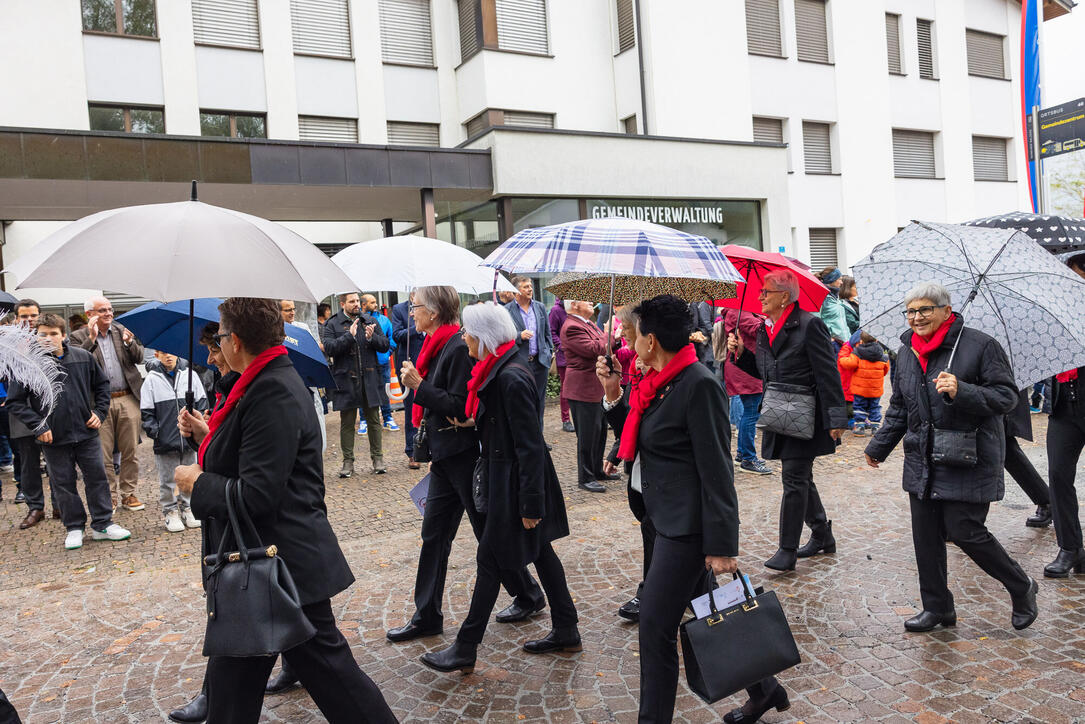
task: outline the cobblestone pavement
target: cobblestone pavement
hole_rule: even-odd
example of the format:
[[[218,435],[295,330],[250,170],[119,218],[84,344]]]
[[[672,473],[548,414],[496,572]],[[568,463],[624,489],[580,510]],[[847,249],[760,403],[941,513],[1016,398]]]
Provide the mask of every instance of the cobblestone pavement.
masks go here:
[[[1008,595],[951,545],[949,564],[960,622],[954,630],[906,635],[901,621],[918,610],[918,593],[899,451],[877,472],[861,465],[863,440],[848,437],[839,454],[819,460],[814,471],[839,541],[838,553],[801,562],[795,574],[771,575],[760,563],[775,551],[779,477],[737,476],[743,522],[741,563],[754,580],[779,593],[804,661],[781,677],[791,694],[792,709],[767,715],[764,721],[1085,722],[1085,578],[1042,579],[1042,568],[1057,552],[1053,531],[1023,526],[1032,507],[1010,480],[1005,501],[992,507],[988,525],[1007,548],[1040,583],[1040,619],[1024,633],[1011,630]],[[535,658],[519,651],[522,642],[547,632],[545,615],[517,625],[490,624],[474,675],[440,675],[421,666],[420,653],[446,645],[466,612],[473,578],[473,538],[461,533],[453,549],[446,590],[446,635],[398,646],[385,642],[384,631],[409,617],[420,519],[406,493],[419,477],[398,453],[402,433],[386,434],[390,475],[337,479],[338,451],[328,450],[328,503],[332,520],[358,581],[332,602],[361,667],[373,677],[402,721],[573,722],[635,722],[639,683],[636,628],[617,619],[616,608],[632,594],[640,577],[640,538],[619,484],[603,495],[580,492],[574,485],[574,435],[560,432],[556,407],[546,417],[556,465],[566,488],[572,535],[556,544],[580,613],[584,652]],[[199,534],[165,532],[150,477],[144,476],[138,493],[149,503],[145,512],[119,512],[117,520],[134,531],[131,542],[86,544],[80,551],[64,551],[62,526],[50,519],[28,532],[17,529],[26,508],[9,503],[15,491],[6,478],[0,515],[0,684],[27,722],[155,722],[198,691],[204,666],[201,649],[203,606],[198,574]],[[298,690],[265,699],[264,721],[322,721],[307,693]],[[718,721],[739,699],[706,706],[682,685],[675,720],[693,722]],[[1044,420],[1036,416],[1038,444],[1022,444],[1044,471]],[[141,447],[141,470],[153,470],[148,444]],[[328,416],[329,441],[337,440],[337,414]],[[365,459],[365,440],[359,438],[359,460]]]

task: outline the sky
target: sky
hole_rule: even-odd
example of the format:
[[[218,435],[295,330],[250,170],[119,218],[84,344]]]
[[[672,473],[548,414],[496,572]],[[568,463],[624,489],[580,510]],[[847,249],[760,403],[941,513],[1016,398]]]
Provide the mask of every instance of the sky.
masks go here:
[[[1080,0],[1078,6],[1070,13],[1059,18],[1043,23],[1042,50],[1043,75],[1046,86],[1043,90],[1043,106],[1048,107],[1080,98],[1085,97],[1085,59],[1081,56],[1085,45],[1085,3]]]

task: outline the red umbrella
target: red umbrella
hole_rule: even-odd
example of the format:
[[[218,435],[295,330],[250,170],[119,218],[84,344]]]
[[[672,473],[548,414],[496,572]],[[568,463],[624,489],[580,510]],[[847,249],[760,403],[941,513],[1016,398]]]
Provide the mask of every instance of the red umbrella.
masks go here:
[[[736,284],[736,297],[731,299],[720,299],[713,302],[714,306],[748,311],[761,312],[761,306],[758,296],[762,288],[762,281],[765,275],[776,270],[785,269],[793,273],[798,280],[800,289],[799,306],[806,311],[818,312],[829,290],[810,270],[791,258],[778,253],[759,251],[749,247],[731,244],[719,248],[747,282]]]

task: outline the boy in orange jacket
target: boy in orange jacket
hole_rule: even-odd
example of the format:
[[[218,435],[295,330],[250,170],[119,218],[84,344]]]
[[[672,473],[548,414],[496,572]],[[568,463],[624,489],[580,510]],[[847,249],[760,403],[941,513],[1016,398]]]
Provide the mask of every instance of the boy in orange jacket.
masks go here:
[[[838,362],[840,367],[852,372],[850,390],[853,396],[853,404],[855,421],[854,432],[855,436],[865,436],[867,429],[873,434],[878,428],[882,419],[881,400],[884,393],[884,378],[889,372],[888,357],[880,343],[869,334],[861,332],[860,342],[848,357],[841,357]]]

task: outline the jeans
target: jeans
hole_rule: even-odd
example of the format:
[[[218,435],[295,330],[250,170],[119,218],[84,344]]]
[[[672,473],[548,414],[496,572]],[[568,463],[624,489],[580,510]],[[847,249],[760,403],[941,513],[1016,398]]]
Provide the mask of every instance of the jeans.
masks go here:
[[[9,437],[10,431],[8,417],[9,414],[6,407],[0,407],[0,465],[6,465],[13,464],[13,451],[9,441]]]
[[[864,425],[868,423],[872,425],[878,425],[882,421],[881,398],[865,397],[858,395],[854,395],[853,406],[855,425]]]
[[[380,369],[381,379],[386,385],[390,383],[391,375],[390,363],[385,363]],[[385,402],[380,406],[382,418],[382,421],[391,418],[392,414],[392,411],[390,402]]]
[[[76,443],[57,445],[52,444],[40,446],[49,468],[51,486],[55,491],[63,524],[67,530],[83,530],[87,520],[87,513],[76,487],[76,465],[82,471],[87,504],[90,510],[92,529],[103,532],[112,522],[112,509],[109,484],[103,463],[101,447],[97,438],[89,438]]]
[[[180,465],[189,465],[196,462],[196,453],[186,446],[184,453],[177,451],[166,453],[155,453],[155,461],[159,482],[159,499],[164,515],[179,508],[189,508],[189,496],[179,493],[175,494],[174,472],[176,467]]]
[[[759,409],[764,393],[738,394],[731,398],[731,418],[737,429],[737,458],[740,462],[753,461],[757,460],[755,445],[756,424],[759,418]]]

